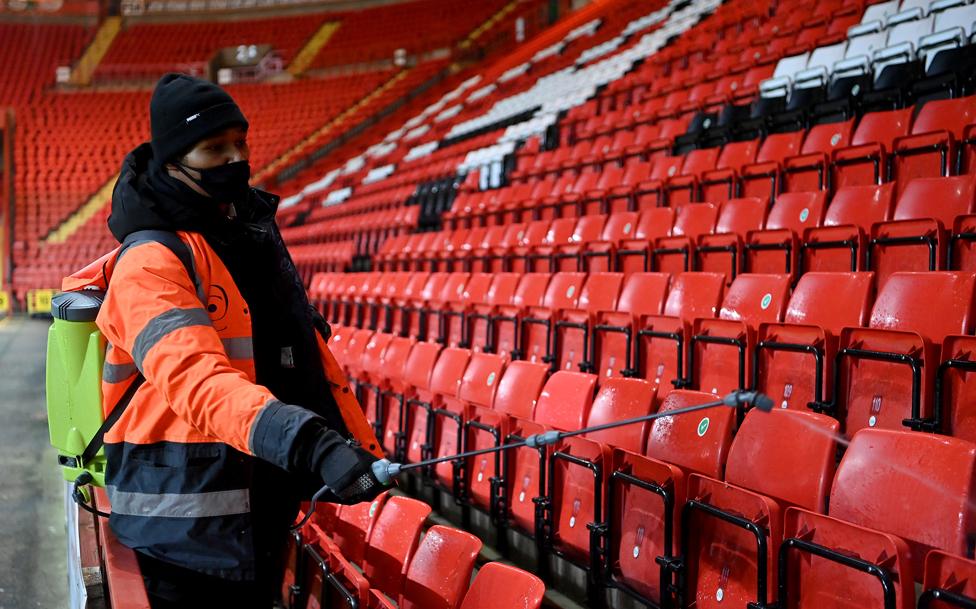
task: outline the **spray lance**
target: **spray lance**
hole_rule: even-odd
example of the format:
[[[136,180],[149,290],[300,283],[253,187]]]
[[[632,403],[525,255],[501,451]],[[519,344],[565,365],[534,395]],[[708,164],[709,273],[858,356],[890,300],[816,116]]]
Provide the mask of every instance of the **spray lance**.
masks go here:
[[[526,447],[539,449],[556,443],[565,438],[647,422],[662,418],[679,416],[717,407],[745,408],[750,405],[763,412],[770,412],[774,405],[773,399],[764,394],[756,391],[736,390],[717,400],[683,408],[635,417],[571,431],[562,431],[554,430],[531,435],[519,441],[406,464],[391,462],[385,458],[372,463],[372,472],[378,482],[386,486],[392,485],[393,481],[404,472],[424,468],[441,463],[462,460],[472,457]],[[301,528],[314,512],[316,500],[330,489],[324,486],[312,499],[309,511],[301,521],[291,529]]]

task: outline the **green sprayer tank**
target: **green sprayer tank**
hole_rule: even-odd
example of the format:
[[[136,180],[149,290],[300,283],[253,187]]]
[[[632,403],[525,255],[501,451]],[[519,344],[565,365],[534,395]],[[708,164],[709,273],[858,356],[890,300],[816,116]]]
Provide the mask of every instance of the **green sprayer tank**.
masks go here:
[[[87,290],[61,293],[52,299],[52,315],[54,320],[48,334],[46,377],[47,411],[51,444],[57,449],[65,480],[73,481],[84,471],[90,472],[97,486],[104,486],[105,457],[102,449],[90,463],[81,463],[81,456],[88,443],[98,430],[104,420],[101,389],[101,378],[105,355],[105,340],[94,322],[104,298],[104,292]]]

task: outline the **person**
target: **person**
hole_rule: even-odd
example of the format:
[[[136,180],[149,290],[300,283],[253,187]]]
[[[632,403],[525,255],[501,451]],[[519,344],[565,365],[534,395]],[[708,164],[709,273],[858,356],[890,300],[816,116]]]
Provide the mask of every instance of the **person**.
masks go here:
[[[278,197],[249,187],[248,121],[231,96],[215,84],[185,75],[167,74],[158,82],[149,104],[151,139],[126,156],[114,190],[108,227],[124,249],[104,265],[108,289],[96,323],[108,342],[102,380],[106,410],[141,375],[143,380],[120,418],[105,435],[106,489],[111,505],[110,528],[123,544],[135,550],[152,608],[229,607],[271,609],[281,587],[288,535],[302,501],[327,484],[326,500],[348,503],[367,502],[384,490],[369,468],[380,454],[378,444],[327,345],[328,327],[312,306],[274,220]],[[174,233],[192,254],[189,268],[169,246],[139,231]]]

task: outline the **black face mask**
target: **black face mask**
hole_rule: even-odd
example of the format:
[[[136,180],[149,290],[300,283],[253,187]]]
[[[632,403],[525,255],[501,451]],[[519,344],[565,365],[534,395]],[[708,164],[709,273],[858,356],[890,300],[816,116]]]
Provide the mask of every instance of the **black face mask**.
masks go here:
[[[175,164],[187,177],[219,203],[235,203],[245,201],[249,192],[250,166],[248,161],[244,160],[204,169],[195,168],[178,163]],[[195,179],[186,170],[191,169],[200,173],[200,179]]]

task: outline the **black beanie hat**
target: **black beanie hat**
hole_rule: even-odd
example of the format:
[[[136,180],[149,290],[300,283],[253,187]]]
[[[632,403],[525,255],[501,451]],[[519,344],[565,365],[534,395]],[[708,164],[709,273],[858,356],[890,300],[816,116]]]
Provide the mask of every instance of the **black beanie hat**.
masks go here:
[[[188,150],[201,140],[233,125],[240,125],[247,129],[249,123],[230,95],[218,86],[208,81],[177,73],[170,73],[163,76],[156,85],[150,102],[151,144],[155,161],[160,164],[171,161],[179,154]]]

